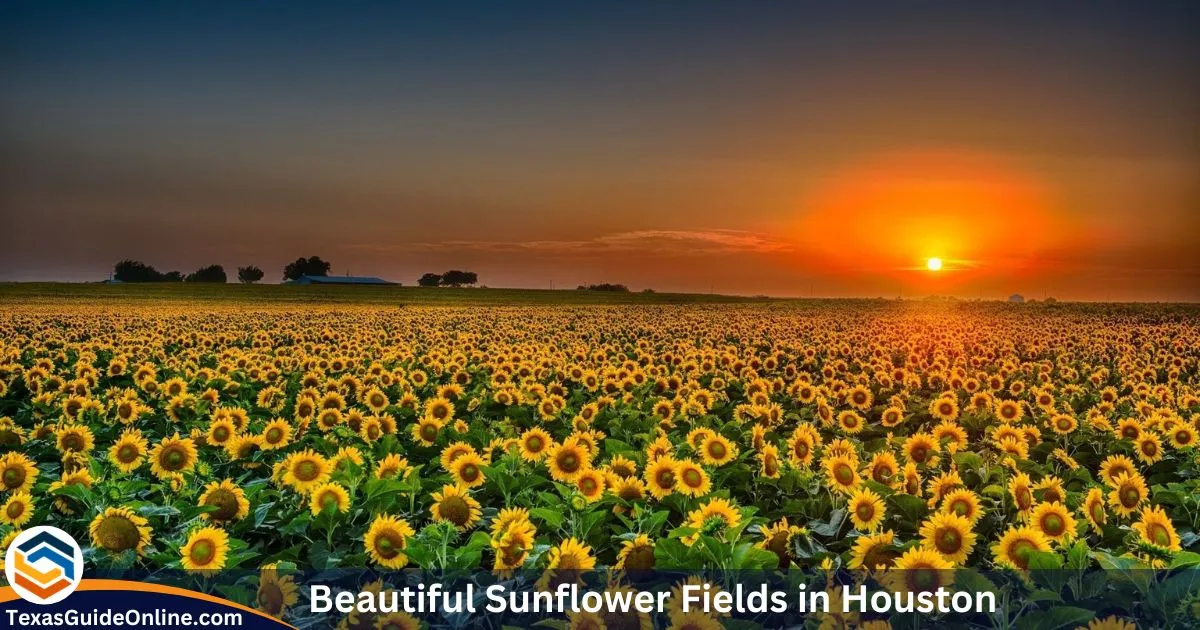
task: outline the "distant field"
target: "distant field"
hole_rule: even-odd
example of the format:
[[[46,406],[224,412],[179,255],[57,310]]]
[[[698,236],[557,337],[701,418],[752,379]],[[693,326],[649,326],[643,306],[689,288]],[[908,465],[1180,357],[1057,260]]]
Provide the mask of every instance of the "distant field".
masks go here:
[[[123,284],[112,285],[85,283],[0,283],[0,301],[85,301],[110,300],[118,301],[207,300],[218,302],[294,303],[346,303],[379,305],[398,304],[643,304],[761,302],[769,299],[703,294],[654,293],[626,293],[567,290],[452,288],[430,288],[399,286],[315,286],[169,283]]]

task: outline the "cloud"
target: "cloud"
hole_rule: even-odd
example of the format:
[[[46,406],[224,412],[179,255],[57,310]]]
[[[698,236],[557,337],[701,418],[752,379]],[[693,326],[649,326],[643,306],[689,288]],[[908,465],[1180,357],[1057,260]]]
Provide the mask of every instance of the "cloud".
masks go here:
[[[606,234],[583,240],[484,241],[478,240],[458,240],[377,245],[363,244],[352,246],[353,249],[371,251],[472,251],[488,253],[520,253],[566,255],[592,255],[627,252],[665,256],[705,256],[750,253],[773,253],[790,251],[794,244],[761,234],[745,231],[716,229],[712,230],[643,230]]]

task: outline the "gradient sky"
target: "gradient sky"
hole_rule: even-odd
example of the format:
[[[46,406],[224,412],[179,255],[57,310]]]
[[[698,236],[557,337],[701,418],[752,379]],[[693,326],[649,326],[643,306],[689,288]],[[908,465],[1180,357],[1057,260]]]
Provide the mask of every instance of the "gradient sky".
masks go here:
[[[0,280],[96,280],[123,257],[186,272],[206,264],[259,265],[274,282],[287,260],[315,254],[333,262],[335,274],[376,275],[410,284],[423,272],[465,267],[491,286],[554,287],[606,281],[656,289],[749,294],[847,296],[950,294],[999,298],[1012,292],[1069,299],[1200,300],[1200,2],[940,2],[434,3],[417,8],[397,3],[193,2],[38,2],[0,2],[0,208],[5,244],[0,249]],[[946,270],[935,275],[921,268],[929,255],[947,259]]]

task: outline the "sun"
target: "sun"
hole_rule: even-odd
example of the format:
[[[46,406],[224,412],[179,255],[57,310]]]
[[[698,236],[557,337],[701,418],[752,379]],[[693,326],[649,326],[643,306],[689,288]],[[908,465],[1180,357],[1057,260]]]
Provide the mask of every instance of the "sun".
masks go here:
[[[938,271],[942,269],[943,263],[941,259],[937,257],[930,257],[926,263],[926,267],[931,271]]]

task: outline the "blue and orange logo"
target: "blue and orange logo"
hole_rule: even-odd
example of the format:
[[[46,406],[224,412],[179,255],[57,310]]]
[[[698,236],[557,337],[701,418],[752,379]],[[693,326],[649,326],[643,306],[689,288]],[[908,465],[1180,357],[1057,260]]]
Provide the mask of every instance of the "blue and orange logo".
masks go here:
[[[37,526],[24,531],[12,541],[5,558],[5,573],[9,583],[17,594],[24,600],[38,604],[53,604],[67,597],[77,588],[82,578],[83,568],[82,551],[74,539],[63,530],[49,526]]]

